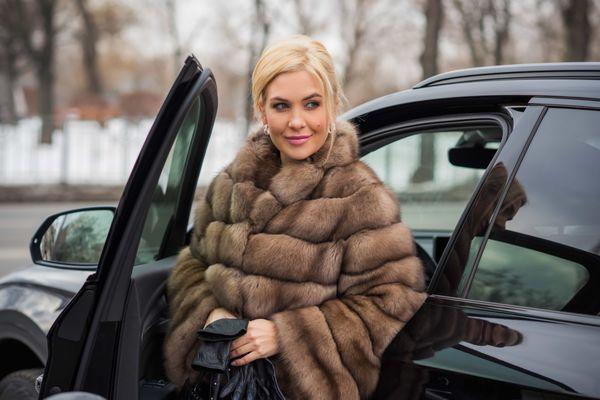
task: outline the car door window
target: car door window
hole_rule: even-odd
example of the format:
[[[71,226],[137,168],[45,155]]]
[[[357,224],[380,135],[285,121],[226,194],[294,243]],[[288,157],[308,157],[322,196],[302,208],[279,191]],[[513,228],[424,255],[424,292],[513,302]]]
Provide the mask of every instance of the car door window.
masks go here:
[[[199,96],[193,103],[178,131],[173,145],[161,172],[159,179],[154,191],[152,201],[144,225],[140,242],[136,256],[136,265],[150,262],[157,259],[163,239],[171,221],[175,213],[181,189],[191,143],[198,127],[199,122],[203,120],[204,106],[203,102]]]
[[[501,303],[589,314],[599,313],[600,297],[595,290],[600,282],[600,190],[598,175],[600,168],[600,111],[551,107],[547,112],[534,137],[498,213],[474,274],[466,273],[460,285],[468,298]],[[474,250],[468,258],[475,259]],[[472,245],[471,249],[477,249],[479,245]]]
[[[210,182],[234,159],[237,153],[244,144],[246,137],[239,133],[244,132],[245,127],[236,122],[224,120],[220,120],[215,122],[212,134],[208,143],[206,153],[204,158],[195,190],[194,203],[192,207],[193,212],[189,216],[188,227],[192,227],[198,202],[203,199]]]
[[[401,203],[401,218],[415,233],[416,239],[431,256],[437,260],[446,243],[445,239],[440,247],[430,238],[441,234],[446,240],[454,229],[467,203],[501,141],[503,133],[501,125],[471,121],[462,126],[454,124],[450,127],[440,123],[440,127],[400,134],[397,139],[386,144],[367,154],[362,158],[395,193]]]

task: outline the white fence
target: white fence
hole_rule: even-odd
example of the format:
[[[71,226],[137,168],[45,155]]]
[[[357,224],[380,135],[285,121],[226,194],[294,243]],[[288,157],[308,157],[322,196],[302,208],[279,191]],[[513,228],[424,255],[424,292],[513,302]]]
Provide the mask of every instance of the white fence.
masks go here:
[[[34,118],[23,120],[16,126],[0,125],[0,186],[58,184],[123,185],[128,177],[152,123],[150,119],[134,122],[121,119],[109,120],[104,128],[94,121],[67,120],[62,130],[55,131],[52,145],[39,145],[40,120]],[[478,179],[483,171],[452,167],[447,160],[447,150],[454,144],[463,132],[436,133],[435,143],[433,180],[422,184],[411,184],[410,179],[419,162],[419,136],[413,136],[369,154],[365,159],[375,170],[381,178],[397,192],[404,193],[438,191]],[[207,184],[217,172],[232,160],[242,143],[244,124],[222,121],[216,121],[200,176],[200,185]]]
[[[152,124],[152,120],[148,119],[135,122],[119,119],[110,120],[103,128],[96,121],[66,120],[63,129],[54,132],[52,145],[39,144],[40,120],[35,118],[21,120],[17,126],[0,125],[0,185],[29,185],[62,183],[67,184],[118,185],[125,183]],[[211,139],[210,149],[207,153],[203,170],[202,179],[207,179],[231,160],[242,141],[241,124],[217,121]]]

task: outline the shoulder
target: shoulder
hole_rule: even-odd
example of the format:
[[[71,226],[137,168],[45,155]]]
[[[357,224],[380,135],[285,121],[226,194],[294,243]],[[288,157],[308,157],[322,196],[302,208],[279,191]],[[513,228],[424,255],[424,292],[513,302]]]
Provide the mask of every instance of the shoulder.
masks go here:
[[[339,198],[348,197],[362,188],[366,186],[377,185],[384,185],[374,171],[366,164],[360,160],[356,160],[351,163],[346,165],[333,167],[327,170],[315,192],[315,197]]]

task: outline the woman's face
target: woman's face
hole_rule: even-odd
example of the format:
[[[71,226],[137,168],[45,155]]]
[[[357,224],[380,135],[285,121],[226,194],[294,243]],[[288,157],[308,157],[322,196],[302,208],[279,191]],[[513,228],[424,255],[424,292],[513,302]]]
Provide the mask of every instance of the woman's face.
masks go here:
[[[319,81],[307,72],[302,71],[286,72],[279,75],[267,86],[266,91],[262,122],[268,126],[272,142],[281,153],[282,163],[288,159],[303,160],[317,152],[324,144],[327,138],[328,122],[323,89]]]

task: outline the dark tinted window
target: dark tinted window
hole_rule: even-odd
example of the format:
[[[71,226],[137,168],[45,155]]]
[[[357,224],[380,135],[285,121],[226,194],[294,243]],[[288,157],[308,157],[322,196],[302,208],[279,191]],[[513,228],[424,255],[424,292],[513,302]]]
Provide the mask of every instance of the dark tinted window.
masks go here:
[[[600,295],[596,294],[600,262],[600,112],[588,110],[550,109],[544,118],[524,158],[496,219],[468,292],[469,298],[557,310],[597,314]]]

